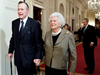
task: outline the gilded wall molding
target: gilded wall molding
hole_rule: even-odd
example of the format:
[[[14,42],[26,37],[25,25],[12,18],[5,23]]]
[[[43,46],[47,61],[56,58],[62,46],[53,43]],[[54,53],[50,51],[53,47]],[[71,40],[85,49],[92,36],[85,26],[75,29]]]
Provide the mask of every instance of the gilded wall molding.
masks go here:
[[[33,0],[33,5],[36,6],[40,6],[40,8],[43,8],[44,6],[44,2],[43,1],[45,0]]]

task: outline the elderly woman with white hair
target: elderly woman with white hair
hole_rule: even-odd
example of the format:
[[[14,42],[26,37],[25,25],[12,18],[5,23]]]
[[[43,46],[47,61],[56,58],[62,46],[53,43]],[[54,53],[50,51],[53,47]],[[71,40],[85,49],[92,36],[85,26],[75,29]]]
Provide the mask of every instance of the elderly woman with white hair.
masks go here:
[[[69,31],[64,29],[65,28],[60,28],[63,27],[65,25],[65,21],[63,16],[59,12],[55,12],[51,14],[49,20],[51,30],[50,31],[46,33],[45,38],[45,45],[44,43],[45,53],[44,61],[45,65],[45,71],[46,75],[67,75],[67,70],[65,69],[69,69],[67,67],[67,61],[69,60],[69,56],[70,56],[70,60],[71,62],[69,71],[69,75],[74,75],[76,66],[76,50],[74,38],[73,34]]]

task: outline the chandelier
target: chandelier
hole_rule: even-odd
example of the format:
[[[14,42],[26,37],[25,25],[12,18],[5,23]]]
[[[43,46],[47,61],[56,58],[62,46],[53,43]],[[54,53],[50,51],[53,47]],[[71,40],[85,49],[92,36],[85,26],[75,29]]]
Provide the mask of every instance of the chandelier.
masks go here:
[[[97,17],[97,18],[100,22],[100,11]]]
[[[89,1],[88,2],[88,10],[92,10],[96,13],[100,12],[100,0],[91,0]]]
[[[95,14],[95,18],[99,20],[100,23],[100,12]]]

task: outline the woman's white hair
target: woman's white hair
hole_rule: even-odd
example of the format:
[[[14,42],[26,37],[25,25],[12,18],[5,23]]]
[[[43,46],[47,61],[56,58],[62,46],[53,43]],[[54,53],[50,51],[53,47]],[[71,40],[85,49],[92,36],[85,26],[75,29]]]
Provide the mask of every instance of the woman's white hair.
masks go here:
[[[62,14],[58,12],[55,12],[51,14],[49,18],[49,24],[50,22],[51,17],[58,17],[59,22],[60,22],[62,28],[65,24],[65,20]]]

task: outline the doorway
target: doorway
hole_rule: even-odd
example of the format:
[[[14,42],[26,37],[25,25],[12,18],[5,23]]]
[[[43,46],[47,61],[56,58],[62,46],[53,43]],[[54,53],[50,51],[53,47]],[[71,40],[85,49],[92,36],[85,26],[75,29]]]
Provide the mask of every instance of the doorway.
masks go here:
[[[97,29],[97,34],[99,38],[100,36],[100,20],[99,20],[95,18],[95,26]]]
[[[74,31],[74,19],[72,19],[72,31]]]
[[[33,6],[33,10],[34,8],[33,13],[33,17],[34,19],[39,21],[40,23],[41,21],[41,15],[42,13],[40,8]]]

